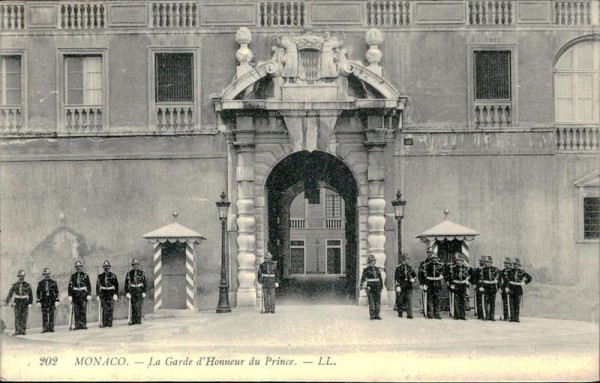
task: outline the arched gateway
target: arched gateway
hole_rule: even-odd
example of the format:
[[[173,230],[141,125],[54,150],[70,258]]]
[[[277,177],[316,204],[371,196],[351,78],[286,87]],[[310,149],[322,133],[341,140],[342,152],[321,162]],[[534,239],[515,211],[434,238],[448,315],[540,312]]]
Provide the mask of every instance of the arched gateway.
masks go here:
[[[342,35],[329,33],[282,34],[276,37],[271,60],[254,65],[252,53],[248,46],[253,37],[247,28],[240,28],[235,36],[240,47],[235,56],[239,63],[236,78],[220,95],[213,97],[213,103],[219,118],[219,128],[227,134],[230,149],[229,194],[235,202],[232,214],[236,214],[237,234],[237,306],[256,305],[260,291],[256,279],[256,266],[262,261],[266,251],[274,251],[281,259],[280,267],[291,267],[289,257],[285,258],[289,248],[289,223],[285,215],[294,196],[301,192],[314,195],[315,188],[329,188],[344,198],[345,224],[344,270],[339,272],[349,278],[351,297],[357,297],[358,277],[365,265],[368,253],[375,254],[378,266],[385,267],[384,200],[385,178],[384,151],[396,131],[401,128],[403,111],[406,100],[383,77],[380,65],[382,34],[376,29],[367,30],[365,40],[369,48],[365,54],[369,65],[347,60]],[[342,269],[333,262],[333,269]],[[367,298],[360,296],[360,303]]]

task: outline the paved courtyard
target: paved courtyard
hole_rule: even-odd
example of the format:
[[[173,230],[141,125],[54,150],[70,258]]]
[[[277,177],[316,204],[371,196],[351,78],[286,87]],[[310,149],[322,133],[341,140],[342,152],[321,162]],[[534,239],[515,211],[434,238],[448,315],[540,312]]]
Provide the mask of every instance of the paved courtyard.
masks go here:
[[[427,320],[418,315],[413,320],[401,319],[389,308],[383,309],[381,321],[369,321],[367,308],[353,305],[279,305],[275,316],[247,309],[235,310],[229,314],[204,313],[172,316],[168,314],[148,317],[141,326],[128,326],[124,320],[116,321],[113,328],[98,328],[97,323],[90,323],[88,331],[69,331],[65,326],[57,327],[55,333],[40,334],[40,329],[28,329],[28,336],[13,337],[5,333],[2,338],[1,379],[7,380],[299,380],[421,381],[442,380],[447,381],[534,380],[538,381],[599,380],[599,331],[597,323],[524,317],[520,324],[504,322],[480,322],[470,316],[468,321],[455,321],[446,317],[442,320]]]

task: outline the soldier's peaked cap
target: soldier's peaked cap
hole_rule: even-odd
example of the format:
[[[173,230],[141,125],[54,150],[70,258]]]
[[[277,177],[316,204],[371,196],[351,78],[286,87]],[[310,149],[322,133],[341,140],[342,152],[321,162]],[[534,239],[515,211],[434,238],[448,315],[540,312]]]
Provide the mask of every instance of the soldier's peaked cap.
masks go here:
[[[486,256],[486,260],[489,262],[493,263],[493,259],[492,256]]]
[[[19,270],[17,274],[17,276],[25,276],[25,271],[23,270]]]
[[[519,258],[515,258],[513,261],[513,264],[521,265],[521,262]]]
[[[42,275],[50,275],[51,273],[49,268],[44,268]]]
[[[102,265],[104,267],[111,267],[111,265],[109,261],[107,260],[105,260]]]
[[[407,260],[405,259],[410,259],[410,257],[408,253],[403,253],[401,257],[401,259]]]
[[[511,258],[507,257],[505,257],[503,262],[506,263],[512,263],[512,262]]]
[[[140,261],[136,258],[135,257],[132,261],[132,265],[137,264],[139,265],[140,263]]]
[[[369,262],[373,261],[376,261],[376,259],[374,255],[373,254],[369,254],[367,258],[367,261]]]
[[[77,260],[75,263],[76,268],[78,266],[83,266],[81,261]]]

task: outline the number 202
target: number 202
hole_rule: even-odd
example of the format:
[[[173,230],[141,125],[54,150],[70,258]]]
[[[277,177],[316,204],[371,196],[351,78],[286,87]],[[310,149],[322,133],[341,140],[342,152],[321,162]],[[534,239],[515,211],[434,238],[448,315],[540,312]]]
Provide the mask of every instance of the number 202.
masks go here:
[[[55,366],[57,363],[58,358],[55,356],[53,357],[40,357],[40,365],[43,366]]]

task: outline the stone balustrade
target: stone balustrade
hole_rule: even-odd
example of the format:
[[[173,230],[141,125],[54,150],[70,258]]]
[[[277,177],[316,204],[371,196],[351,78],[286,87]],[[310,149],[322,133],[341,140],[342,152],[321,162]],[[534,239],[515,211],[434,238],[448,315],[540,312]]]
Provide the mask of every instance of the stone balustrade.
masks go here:
[[[21,106],[0,106],[0,132],[5,134],[18,133],[22,131],[23,127],[23,114]]]
[[[21,3],[14,3],[8,2],[6,3],[0,3],[0,30],[15,30],[24,29],[25,25],[24,21],[25,9],[25,4]]]
[[[514,22],[514,2],[510,0],[471,0],[468,4],[468,20],[470,25],[512,25]]]
[[[579,152],[583,151],[598,152],[598,143],[599,129],[598,127],[582,126],[569,126],[564,127],[556,127],[556,143],[558,151],[575,151]]]
[[[155,28],[196,28],[199,24],[199,6],[197,2],[185,1],[161,1],[151,3],[151,26]]]
[[[106,5],[102,2],[89,2],[66,2],[60,4],[60,29],[74,29],[78,30],[85,29],[101,29],[106,27]]]
[[[325,221],[325,228],[328,229],[342,229],[343,227],[343,220],[340,218],[326,218]]]
[[[476,127],[481,128],[504,127],[508,127],[512,126],[512,103],[508,102],[504,103],[500,102],[475,102],[474,109],[474,118],[473,120]]]
[[[181,105],[170,104],[166,105],[156,105],[156,118],[155,125],[157,130],[164,131],[191,131],[195,129],[196,123],[196,117],[194,111],[194,106],[190,105]]]
[[[305,219],[303,218],[290,218],[290,228],[293,229],[304,229],[305,227]]]
[[[369,0],[366,4],[366,13],[367,25],[372,26],[379,26],[383,27],[388,26],[396,26],[407,25],[411,23],[411,9],[409,1],[375,0]]]
[[[266,27],[299,26],[304,26],[307,18],[307,3],[303,1],[260,1],[258,5],[258,12],[259,26]]]
[[[554,19],[554,24],[561,25],[588,25],[592,24],[593,12],[593,5],[597,8],[599,6],[597,1],[593,2],[590,0],[579,1],[554,1],[553,7]]]
[[[31,29],[48,29],[79,30],[109,28],[192,29],[220,26],[234,27],[247,26],[270,29],[301,28],[307,25],[316,26],[344,26],[389,28],[403,28],[416,25],[441,26],[499,27],[536,25],[582,27],[600,24],[600,1],[594,0],[411,0],[349,0],[345,1],[285,0],[259,0],[240,3],[235,1],[169,0],[130,1],[84,0],[66,1],[59,0],[51,2],[0,1],[0,31]]]
[[[64,125],[67,132],[92,133],[104,131],[103,130],[104,125],[103,110],[102,106],[87,106],[73,107],[64,107]]]

